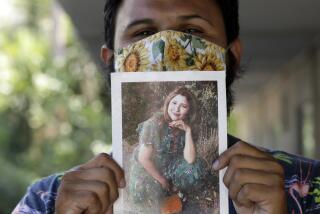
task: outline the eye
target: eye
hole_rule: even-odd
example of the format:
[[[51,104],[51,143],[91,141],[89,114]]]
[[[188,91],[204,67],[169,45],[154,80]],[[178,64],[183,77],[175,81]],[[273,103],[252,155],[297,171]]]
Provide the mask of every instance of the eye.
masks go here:
[[[203,31],[199,29],[195,28],[188,28],[184,30],[183,31],[183,32],[194,35],[199,35],[203,34]]]
[[[149,30],[143,30],[141,31],[140,31],[134,34],[135,37],[144,38],[148,37],[156,33],[155,31]]]

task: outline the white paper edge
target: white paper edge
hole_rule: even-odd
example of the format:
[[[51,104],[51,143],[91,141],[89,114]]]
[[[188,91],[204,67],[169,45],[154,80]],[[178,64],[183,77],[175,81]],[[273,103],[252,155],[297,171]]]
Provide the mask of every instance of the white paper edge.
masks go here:
[[[112,110],[111,108],[112,116],[112,148],[114,160],[121,166],[123,166],[122,135],[122,92],[121,85],[122,83],[137,82],[167,82],[174,81],[172,82],[183,81],[217,81],[218,87],[218,112],[219,146],[219,155],[227,149],[227,116],[226,93],[226,89],[225,80],[226,76],[225,71],[204,72],[184,71],[178,71],[170,72],[133,72],[131,73],[127,72],[111,73],[111,91],[112,99],[111,97]],[[225,173],[226,169],[219,171],[219,202],[220,214],[229,214],[228,197],[228,191],[223,182],[223,177]],[[115,207],[123,207],[123,190],[120,190],[120,194],[119,198],[115,204]],[[115,214],[120,213],[115,210]]]
[[[224,72],[224,76],[219,78],[218,82],[218,117],[219,123],[218,121],[219,145],[219,155],[221,154],[228,149],[227,134],[227,112],[226,95],[225,74]],[[220,201],[220,214],[228,214],[229,212],[229,203],[228,190],[226,186],[224,185],[223,181],[223,177],[226,171],[226,169],[224,169],[219,171],[219,183],[220,189],[219,187]]]
[[[122,91],[121,85],[122,81],[115,75],[111,74],[111,100],[112,130],[112,151],[113,159],[121,166],[123,166],[122,156],[123,156],[122,146],[122,131],[118,131],[123,129],[122,128],[122,101],[121,97]],[[123,208],[123,190],[119,189],[119,198],[115,203],[113,208],[115,214],[120,212],[116,211],[117,207],[121,208],[122,206]],[[121,142],[121,143],[115,143],[117,142]],[[119,121],[121,122],[116,122]]]

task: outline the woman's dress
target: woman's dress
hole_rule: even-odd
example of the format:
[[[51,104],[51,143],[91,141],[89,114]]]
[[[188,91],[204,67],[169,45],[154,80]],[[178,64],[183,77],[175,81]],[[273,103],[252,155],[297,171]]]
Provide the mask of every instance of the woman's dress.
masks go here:
[[[129,179],[129,193],[134,203],[144,204],[151,207],[157,206],[165,196],[172,194],[172,193],[166,191],[161,187],[160,183],[153,178],[143,167],[138,161],[137,157],[141,146],[144,145],[153,147],[153,153],[152,160],[158,170],[177,190],[183,193],[188,193],[202,187],[202,181],[206,174],[204,167],[204,161],[198,157],[193,164],[189,164],[184,158],[183,153],[185,142],[185,132],[175,128],[170,128],[164,119],[162,113],[157,113],[146,121],[139,124],[137,130],[139,137],[139,144],[134,152]]]

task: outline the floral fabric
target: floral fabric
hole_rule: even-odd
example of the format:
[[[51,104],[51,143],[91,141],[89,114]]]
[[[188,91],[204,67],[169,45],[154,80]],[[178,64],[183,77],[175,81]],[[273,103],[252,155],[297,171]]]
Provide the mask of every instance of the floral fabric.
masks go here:
[[[30,186],[27,190],[26,194],[24,196],[13,211],[12,214],[53,214],[55,209],[55,202],[57,195],[57,191],[60,184],[61,177],[63,176],[63,172],[59,174],[55,174],[48,177],[44,178]]]
[[[115,70],[118,72],[135,72],[158,71],[225,71],[226,68],[225,63],[225,49],[203,39],[189,34],[173,31],[163,31],[132,44],[127,47],[120,49],[115,52]]]
[[[271,154],[277,159],[284,169],[285,173],[285,179],[287,198],[288,213],[293,214],[320,214],[320,161],[308,159],[279,151],[272,151]],[[28,214],[54,214],[54,206],[58,188],[60,184],[60,179],[62,175],[59,174],[50,176],[39,181],[29,187],[25,195],[18,204],[13,212],[15,214],[19,214],[23,213]],[[234,144],[238,140],[229,135],[228,140],[230,145]],[[229,203],[229,214],[236,214],[232,203]],[[200,214],[200,213],[194,212]]]

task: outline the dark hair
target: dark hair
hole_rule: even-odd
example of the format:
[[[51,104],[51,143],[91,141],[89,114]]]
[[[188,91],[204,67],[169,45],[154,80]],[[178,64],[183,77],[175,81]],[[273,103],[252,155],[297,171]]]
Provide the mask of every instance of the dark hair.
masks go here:
[[[232,43],[239,35],[239,29],[238,0],[212,0],[217,3],[221,11],[223,16],[227,39],[228,44]],[[115,26],[117,14],[117,12],[123,0],[106,0],[104,11],[104,37],[106,46],[110,49],[114,49]],[[231,87],[232,84],[237,77],[239,72],[238,73],[239,66],[236,59],[230,50],[227,55],[227,75],[226,79],[227,95],[227,101],[228,115],[230,111],[233,104],[233,95]],[[110,63],[107,66],[107,72],[114,72],[114,61],[112,58]]]
[[[192,92],[186,88],[184,87],[178,87],[168,94],[164,102],[162,109],[165,121],[168,122],[172,121],[171,120],[169,115],[168,114],[168,107],[170,103],[171,100],[178,95],[182,95],[182,96],[186,97],[187,100],[189,104],[189,110],[188,115],[185,122],[189,125],[191,125],[196,122],[197,118],[197,103],[196,98]]]

